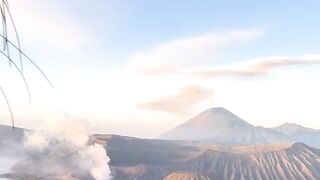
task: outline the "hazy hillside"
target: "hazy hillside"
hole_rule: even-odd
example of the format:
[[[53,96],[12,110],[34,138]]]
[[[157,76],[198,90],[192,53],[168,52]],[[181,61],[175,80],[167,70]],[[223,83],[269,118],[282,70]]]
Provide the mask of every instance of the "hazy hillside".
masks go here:
[[[160,137],[167,139],[175,139],[192,140],[207,139],[217,137],[221,137],[228,138],[230,135],[232,129],[234,132],[241,131],[249,131],[255,128],[251,125],[225,109],[221,108],[213,108],[205,111],[199,114],[188,121],[180,125],[166,133]]]
[[[320,131],[318,130],[313,129],[304,127],[300,125],[291,123],[286,123],[284,124],[273,128],[269,128],[273,131],[278,132],[283,134],[290,139],[297,142],[302,142],[311,146],[320,148],[320,140],[319,142],[320,136]]]
[[[203,112],[184,123],[171,130],[160,137],[164,139],[179,140],[195,140],[204,142],[209,143],[220,143],[243,144],[262,144],[281,143],[285,143],[292,142],[292,140],[288,138],[281,133],[274,131],[261,127],[256,127],[248,123],[224,108],[212,108]]]
[[[281,125],[273,128],[269,128],[275,131],[289,135],[303,133],[316,133],[320,131],[313,129],[304,127],[300,125],[292,123],[285,123]]]
[[[194,178],[195,177],[224,180],[239,179],[281,179],[285,180],[294,179],[320,179],[320,151],[301,143],[296,143],[292,145],[262,145],[240,146],[225,148],[224,145],[217,145],[210,147],[206,147],[183,145],[183,142],[140,139],[117,136],[106,136],[100,135],[98,138],[100,142],[106,141],[108,153],[111,159],[111,164],[112,173],[115,179],[128,180],[134,179],[141,180],[156,180],[166,178],[178,179],[182,177]],[[234,153],[235,149],[238,153]]]
[[[16,142],[21,143],[23,141],[24,133],[25,130],[20,128],[13,128],[10,126],[0,125],[0,143],[5,143]]]
[[[308,128],[292,123],[288,123],[272,128],[266,128],[259,126],[256,127],[248,123],[224,108],[218,107],[220,108],[211,108],[199,114],[182,124],[163,134],[159,139],[178,140],[187,140],[198,141],[207,144],[217,143],[221,144],[240,144],[244,145],[259,144],[276,144],[297,142],[301,142],[313,147],[320,147],[320,143],[318,140],[320,137],[320,131],[315,129]]]
[[[0,155],[16,154],[18,151],[22,151],[21,147],[23,142],[24,137],[24,133],[29,130],[25,130],[20,128],[13,128],[10,126],[8,126],[0,125]]]
[[[106,148],[110,159],[109,163],[114,180],[159,180],[163,179],[170,180],[213,180],[217,179],[221,180],[264,179],[281,179],[285,180],[298,179],[320,179],[320,150],[311,147],[301,143],[292,143],[295,141],[307,142],[317,144],[317,141],[311,141],[317,138],[319,134],[318,130],[307,128],[293,124],[286,124],[273,128],[254,127],[228,111],[222,108],[214,108],[208,110],[193,118],[187,122],[167,133],[167,135],[179,135],[179,137],[190,137],[191,140],[169,140],[143,139],[114,135],[93,135],[89,143],[100,143]],[[19,128],[13,129],[7,126],[0,126],[0,134],[3,138],[0,141],[1,152],[10,152],[15,149],[23,150],[21,147],[25,130]],[[7,173],[6,178],[16,178]],[[192,136],[183,133],[192,131]],[[196,137],[200,138],[198,141]]]

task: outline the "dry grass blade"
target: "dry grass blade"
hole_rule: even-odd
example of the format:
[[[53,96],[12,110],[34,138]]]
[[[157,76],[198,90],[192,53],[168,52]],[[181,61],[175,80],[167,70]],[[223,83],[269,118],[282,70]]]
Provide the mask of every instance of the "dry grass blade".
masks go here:
[[[8,2],[6,0],[2,0],[3,2],[3,6],[5,7],[4,11],[4,13],[6,9],[9,16],[11,22],[14,30],[17,42],[17,45],[19,50],[21,49],[20,40],[16,26],[11,13],[9,9]],[[22,72],[23,70],[23,62],[21,53],[19,53],[20,62],[20,66]],[[6,43],[8,42],[8,38],[6,38]],[[3,19],[6,19],[5,13],[4,16],[5,18]],[[9,51],[8,52],[9,54]]]
[[[2,33],[4,38],[3,39],[3,51],[7,51],[7,54],[10,56],[8,44],[7,39],[8,41],[7,27],[6,12],[5,5],[3,4],[1,4],[0,9],[2,20]],[[11,62],[9,60],[9,66],[11,66]]]
[[[14,48],[19,51],[20,54],[24,57],[38,70],[48,83],[51,87],[55,87],[53,85],[42,69],[27,55],[17,46],[11,41],[9,40],[7,40],[8,44],[9,44]],[[5,37],[4,35],[0,34],[0,37],[4,39]]]
[[[30,62],[42,75],[46,80],[51,87],[53,87],[52,83],[50,81],[42,69],[28,56],[24,53],[21,49],[20,41],[17,29],[11,13],[9,9],[9,5],[7,0],[0,0],[0,9],[2,25],[2,35],[0,32],[0,37],[2,38],[3,42],[3,50],[0,50],[0,52],[8,61],[11,68],[12,64],[15,70],[16,69],[19,73],[19,74],[23,81],[28,95],[29,103],[31,103],[31,95],[29,87],[28,82],[23,72],[24,67],[23,66],[23,58],[24,58]],[[2,87],[0,86],[1,93],[5,100],[11,115],[12,127],[16,126],[15,125],[13,114],[9,101]],[[8,23],[11,23],[12,26],[14,31],[16,40],[16,44],[11,40],[9,40],[8,35]],[[10,48],[13,48],[18,51],[20,63],[16,63],[11,57],[10,52]]]
[[[6,94],[1,86],[0,85],[0,89],[2,96],[3,96],[8,108],[10,115],[11,119],[12,127],[15,128],[15,126],[13,112],[7,97]]]
[[[2,51],[0,49],[0,53],[4,56],[13,64],[15,68],[19,73],[25,85],[26,89],[26,90],[28,94],[29,103],[31,103],[31,95],[28,83],[23,73],[19,68],[15,62],[9,57],[11,56],[9,56]]]

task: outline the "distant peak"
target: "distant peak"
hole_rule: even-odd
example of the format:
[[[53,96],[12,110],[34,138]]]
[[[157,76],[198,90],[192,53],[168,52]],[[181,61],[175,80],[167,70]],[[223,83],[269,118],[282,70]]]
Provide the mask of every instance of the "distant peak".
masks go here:
[[[285,123],[281,125],[276,127],[277,128],[286,128],[289,129],[287,128],[294,129],[310,129],[308,128],[295,123]]]
[[[241,126],[240,123],[244,126],[253,126],[248,123],[244,121],[233,113],[222,107],[213,107],[215,108],[210,108],[206,110],[195,116],[185,123],[183,124],[192,126],[196,125],[203,128],[205,127],[208,128],[209,126],[213,126],[210,128],[223,127],[227,127]]]
[[[303,126],[293,123],[285,123],[279,126],[280,127],[301,127]]]
[[[213,108],[209,108],[208,110],[217,111],[228,111],[228,110],[222,107],[211,107]]]
[[[278,126],[271,129],[278,131],[286,133],[290,133],[303,132],[313,132],[317,131],[317,130],[310,128],[305,127],[298,124],[292,123],[285,123],[283,124]]]
[[[204,111],[205,112],[219,112],[228,113],[232,113],[230,111],[222,107],[213,107],[211,108],[210,108]]]

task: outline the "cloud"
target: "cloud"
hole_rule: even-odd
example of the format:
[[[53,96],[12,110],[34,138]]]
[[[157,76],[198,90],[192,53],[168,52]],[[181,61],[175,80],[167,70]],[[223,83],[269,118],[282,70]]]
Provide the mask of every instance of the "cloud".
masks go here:
[[[171,113],[183,113],[189,110],[194,108],[199,104],[207,100],[212,97],[213,97],[214,93],[214,92],[208,89],[198,86],[194,85],[192,86],[188,86],[182,89],[177,93],[173,95],[167,96],[147,102],[143,102],[138,104],[139,108],[157,111],[163,111]]]
[[[307,55],[300,57],[288,57],[284,56],[278,57],[272,57],[260,58],[249,61],[234,64],[229,66],[218,68],[204,69],[206,68],[195,70],[185,71],[185,73],[189,73],[200,76],[205,77],[211,77],[226,76],[230,75],[235,76],[244,76],[248,77],[265,75],[274,70],[278,68],[289,66],[298,65],[307,65],[320,64],[320,55]],[[179,70],[180,74],[183,70]]]
[[[73,50],[76,50],[80,48],[90,41],[85,27],[79,23],[76,22],[72,16],[72,13],[66,11],[53,2],[47,1],[36,0],[32,0],[27,2],[22,0],[18,0],[16,1],[12,1],[9,3],[11,12],[14,16],[15,23],[18,27],[18,31],[21,32],[20,38],[30,38],[25,42],[34,42],[48,45],[53,48]]]
[[[129,67],[135,68],[139,71],[147,71],[148,73],[152,73],[152,69],[156,71],[160,69],[165,70],[169,70],[174,67],[188,67],[197,65],[203,65],[212,62],[213,58],[218,54],[233,46],[249,42],[263,35],[264,31],[261,29],[254,28],[256,29],[252,29],[233,31],[217,32],[205,34],[198,36],[180,39],[160,44],[152,49],[142,52],[135,54],[129,58]],[[166,67],[163,69],[161,68]]]
[[[320,55],[303,55],[305,56],[298,57],[282,56],[264,57],[232,64],[226,66],[209,68],[205,67],[185,68],[161,67],[154,69],[144,71],[151,75],[177,74],[193,76],[198,77],[211,78],[225,76],[233,76],[248,77],[252,77],[266,75],[272,71],[279,68],[283,67],[292,66],[311,65],[320,64]]]
[[[210,67],[211,62],[216,61],[216,56],[224,51],[237,45],[249,42],[263,35],[265,31],[260,28],[252,28],[254,29],[227,31],[216,33],[210,33],[198,36],[180,39],[160,44],[153,49],[135,54],[129,58],[129,62],[125,68],[126,69],[132,71],[137,72],[146,76],[169,75],[188,75],[194,77],[199,77],[208,78],[226,76],[233,76],[252,77],[265,75],[278,68],[296,65],[305,65],[320,64],[320,55],[304,55],[300,57],[282,56],[274,56],[257,58],[228,65],[219,67]]]

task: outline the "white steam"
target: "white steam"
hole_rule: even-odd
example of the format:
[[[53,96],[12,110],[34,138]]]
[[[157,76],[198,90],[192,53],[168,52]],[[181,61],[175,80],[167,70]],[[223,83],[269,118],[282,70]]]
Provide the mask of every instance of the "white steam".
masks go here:
[[[108,165],[109,159],[103,146],[99,144],[91,144],[89,134],[90,126],[85,123],[77,121],[73,119],[61,116],[59,117],[52,117],[46,120],[42,128],[36,131],[26,134],[24,145],[27,150],[27,158],[17,163],[13,166],[11,175],[13,179],[63,179],[68,180],[79,179],[106,180],[110,179],[110,170]]]

